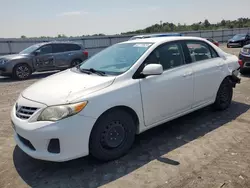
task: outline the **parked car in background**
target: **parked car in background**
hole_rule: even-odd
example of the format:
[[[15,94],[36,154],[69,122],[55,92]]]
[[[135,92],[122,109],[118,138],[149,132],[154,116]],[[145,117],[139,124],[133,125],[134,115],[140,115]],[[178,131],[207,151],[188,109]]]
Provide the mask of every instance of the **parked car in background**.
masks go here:
[[[39,72],[57,70],[63,70],[68,68],[73,67],[79,64],[88,58],[88,52],[84,50],[83,45],[73,42],[48,42],[44,43],[39,43],[31,46],[25,49],[18,54],[9,55],[1,56],[0,59],[0,75],[5,76],[10,76],[17,79],[22,80],[29,78],[33,72]]]
[[[179,33],[155,33],[157,34],[152,34],[140,35],[134,36],[129,39],[130,40],[140,39],[147,38],[159,37],[174,36],[183,36],[183,34]]]
[[[243,74],[247,72],[248,71],[250,71],[250,43],[249,45],[245,45],[241,50],[239,54],[239,58],[242,62],[242,67],[240,71]]]
[[[233,47],[243,47],[245,45],[250,44],[250,35],[248,34],[238,34],[236,35],[230,39],[228,40],[227,45],[228,48]]]
[[[217,46],[219,47],[219,42],[212,38],[207,38],[207,40],[211,42]]]
[[[19,147],[30,156],[34,158],[51,161],[67,161],[90,154],[100,160],[108,161],[116,159],[126,154],[132,146],[136,135],[154,127],[209,105],[218,110],[225,110],[230,106],[233,94],[233,89],[240,80],[237,76],[240,67],[237,56],[226,53],[216,46],[205,39],[194,37],[161,37],[157,38],[137,39],[115,44],[105,49],[86,60],[83,64],[48,77],[39,81],[25,89],[20,95],[12,109],[11,119],[14,130],[14,138]]]

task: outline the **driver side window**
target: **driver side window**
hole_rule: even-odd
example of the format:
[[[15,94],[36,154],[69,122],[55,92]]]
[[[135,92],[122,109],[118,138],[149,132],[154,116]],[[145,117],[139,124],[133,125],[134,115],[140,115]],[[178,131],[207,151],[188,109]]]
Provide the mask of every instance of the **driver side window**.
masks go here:
[[[183,55],[181,46],[177,43],[166,43],[168,44],[164,44],[156,48],[148,57],[145,62],[146,66],[148,64],[160,64],[163,66],[163,70],[166,70],[180,66],[184,64]]]
[[[36,51],[38,54],[39,55],[43,55],[52,53],[52,46],[51,45],[47,45],[42,47]]]

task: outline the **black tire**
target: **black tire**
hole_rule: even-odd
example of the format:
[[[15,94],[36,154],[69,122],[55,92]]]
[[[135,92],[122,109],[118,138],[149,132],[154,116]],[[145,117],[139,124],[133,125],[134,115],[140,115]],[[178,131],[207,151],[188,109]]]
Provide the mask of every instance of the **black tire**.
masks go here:
[[[242,69],[241,67],[240,72],[242,75],[246,74],[246,71],[243,67]]]
[[[232,101],[233,93],[233,88],[231,83],[229,79],[230,78],[225,78],[227,79],[224,79],[220,86],[218,91],[217,94],[215,102],[213,105],[214,109],[217,110],[223,110],[227,109],[230,105]]]
[[[80,59],[75,59],[71,62],[70,66],[71,68],[76,66],[80,64],[81,62],[82,64],[82,60]]]
[[[24,63],[20,63],[22,64],[17,64],[13,69],[12,76],[14,79],[21,80],[25,80],[29,78],[31,76],[32,72],[31,68],[28,64]]]
[[[94,157],[102,161],[107,161],[114,160],[121,157],[127,153],[133,145],[135,137],[136,131],[136,125],[131,115],[125,111],[120,109],[115,109],[106,113],[99,118],[94,126],[90,136],[90,140],[89,144],[90,154]]]

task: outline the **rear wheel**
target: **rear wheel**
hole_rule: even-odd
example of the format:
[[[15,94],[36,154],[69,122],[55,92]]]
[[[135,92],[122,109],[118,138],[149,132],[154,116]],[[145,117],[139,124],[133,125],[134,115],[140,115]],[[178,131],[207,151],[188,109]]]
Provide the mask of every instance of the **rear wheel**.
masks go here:
[[[20,80],[24,80],[29,78],[32,73],[32,71],[29,65],[24,63],[20,64],[17,64],[13,69],[13,70],[12,74],[13,78]]]
[[[220,87],[217,93],[216,100],[213,106],[216,110],[223,110],[227,109],[230,105],[232,100],[233,92],[233,88],[231,83],[229,79],[230,78],[225,78],[227,79],[224,79],[220,86]]]
[[[90,140],[89,149],[90,147],[90,153],[96,158],[103,161],[107,161],[116,159],[126,154],[129,150],[133,144],[135,138],[136,130],[136,126],[134,121],[131,115],[123,110],[117,109],[106,113],[99,118],[94,127],[91,133]]]

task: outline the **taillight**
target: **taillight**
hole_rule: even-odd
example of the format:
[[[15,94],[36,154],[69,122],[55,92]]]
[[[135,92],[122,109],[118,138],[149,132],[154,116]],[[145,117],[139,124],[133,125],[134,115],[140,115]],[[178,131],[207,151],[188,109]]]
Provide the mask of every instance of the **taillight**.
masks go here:
[[[87,58],[88,56],[88,52],[87,51],[83,51],[83,53]]]
[[[240,66],[241,69],[243,66],[243,61],[239,59],[238,62]]]

